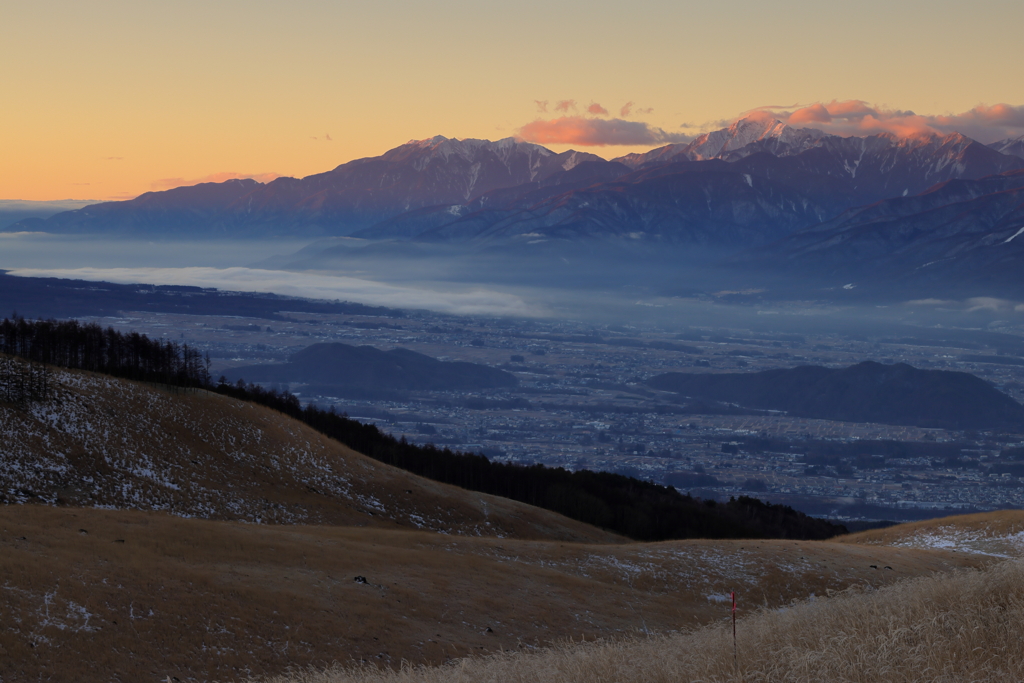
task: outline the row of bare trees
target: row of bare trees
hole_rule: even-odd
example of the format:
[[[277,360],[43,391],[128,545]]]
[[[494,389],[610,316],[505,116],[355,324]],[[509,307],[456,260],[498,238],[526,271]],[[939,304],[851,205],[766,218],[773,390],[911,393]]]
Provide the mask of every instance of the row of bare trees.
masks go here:
[[[16,314],[0,322],[0,352],[36,363],[99,372],[129,379],[162,383],[185,387],[205,387],[210,385],[209,357],[193,347],[171,341],[153,340],[136,332],[122,333],[110,327],[104,328],[94,323],[81,323],[76,320],[28,320]]]
[[[24,406],[28,403],[47,400],[51,393],[51,384],[50,373],[46,366],[13,358],[0,357],[0,402]]]

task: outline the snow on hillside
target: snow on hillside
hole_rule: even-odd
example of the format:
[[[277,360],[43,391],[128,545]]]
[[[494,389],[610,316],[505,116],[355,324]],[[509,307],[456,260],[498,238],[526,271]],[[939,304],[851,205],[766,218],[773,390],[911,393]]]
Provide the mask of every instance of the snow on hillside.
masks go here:
[[[966,528],[953,524],[917,531],[903,539],[894,542],[890,545],[898,547],[952,550],[957,552],[972,553],[1004,558],[1021,557],[1024,553],[1024,531],[1009,533],[986,527]]]
[[[34,502],[120,509],[164,510],[180,516],[276,523],[384,524],[474,535],[504,535],[509,511],[483,501],[480,495],[443,487],[368,459],[276,412],[205,391],[185,392],[78,372],[52,370],[53,396],[22,408],[0,404],[0,502]]]

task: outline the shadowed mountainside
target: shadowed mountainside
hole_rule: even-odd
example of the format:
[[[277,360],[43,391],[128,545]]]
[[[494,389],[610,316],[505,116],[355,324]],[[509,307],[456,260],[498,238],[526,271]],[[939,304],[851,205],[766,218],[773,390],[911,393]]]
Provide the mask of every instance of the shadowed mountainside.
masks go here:
[[[736,403],[746,407],[782,411],[801,417],[858,422],[870,422],[951,429],[993,429],[1024,430],[1024,407],[983,380],[968,373],[938,370],[922,370],[903,363],[888,365],[868,361],[843,369],[809,366],[749,373],[700,374],[670,372],[650,378],[646,382],[650,387],[691,397]]]
[[[894,198],[846,211],[832,220],[797,232],[763,249],[747,251],[731,260],[737,272],[755,270],[777,273],[796,281],[816,280],[834,286],[845,285],[872,292],[897,291],[901,297],[942,295],[960,297],[998,293],[1002,296],[1021,296],[1024,288],[1019,266],[1024,248],[1024,171],[1015,171],[976,180],[953,180],[934,187],[920,195]]]

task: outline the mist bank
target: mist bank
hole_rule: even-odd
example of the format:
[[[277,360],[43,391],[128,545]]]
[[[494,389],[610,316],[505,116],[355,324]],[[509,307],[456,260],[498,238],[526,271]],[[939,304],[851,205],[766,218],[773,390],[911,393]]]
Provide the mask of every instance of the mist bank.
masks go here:
[[[717,248],[657,246],[633,242],[573,244],[550,241],[514,248],[472,249],[458,245],[375,242],[350,238],[335,238],[311,242],[286,240],[169,240],[151,241],[43,235],[10,235],[0,238],[0,267],[19,277],[190,287],[357,303],[456,315],[565,318],[603,324],[656,325],[672,328],[723,328],[808,334],[828,332],[849,336],[956,336],[926,328],[971,328],[974,335],[1024,324],[1024,299],[993,296],[954,296],[889,288],[884,298],[870,296],[863,287],[824,286],[814,281],[772,281],[759,272],[721,265],[729,255]]]

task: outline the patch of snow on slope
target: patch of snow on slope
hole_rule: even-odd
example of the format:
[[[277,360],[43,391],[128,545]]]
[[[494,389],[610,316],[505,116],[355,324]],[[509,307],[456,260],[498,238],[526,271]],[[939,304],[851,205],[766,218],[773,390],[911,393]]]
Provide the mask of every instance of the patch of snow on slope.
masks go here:
[[[1024,234],[1024,227],[1021,227],[1016,233],[1005,240],[1004,244],[1012,242],[1014,239],[1022,234]]]
[[[991,532],[989,528],[966,528],[955,526],[941,526],[936,529],[919,532],[891,544],[897,547],[950,550],[1006,558],[1016,557],[1024,555],[1024,531],[1011,534],[1000,534]]]

